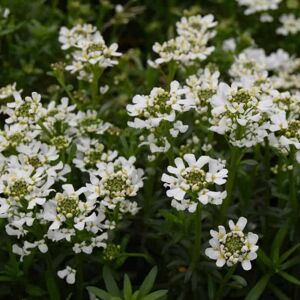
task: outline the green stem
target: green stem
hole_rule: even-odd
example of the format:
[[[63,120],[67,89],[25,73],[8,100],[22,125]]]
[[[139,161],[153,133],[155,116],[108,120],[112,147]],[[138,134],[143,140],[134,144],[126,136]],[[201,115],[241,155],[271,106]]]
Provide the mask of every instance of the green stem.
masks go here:
[[[174,78],[177,70],[177,67],[176,62],[172,61],[168,64],[168,69],[167,82],[167,86],[171,85],[170,84]]]
[[[82,300],[83,298],[83,270],[82,255],[80,254],[76,256],[77,265],[76,280],[76,299],[78,300]]]
[[[220,284],[220,286],[216,294],[214,299],[217,300],[222,299],[223,293],[224,288],[229,280],[230,280],[236,269],[236,266],[238,265],[235,265],[231,267],[230,268],[222,280]]]
[[[201,217],[201,209],[202,207],[200,203],[198,203],[196,211],[194,215],[195,231],[195,242],[192,257],[192,268],[194,269],[196,265],[200,255],[201,247],[202,226]]]
[[[47,269],[46,272],[45,276],[46,278],[46,283],[49,295],[49,299],[52,300],[60,300],[60,294],[59,289],[57,285],[56,279],[56,275],[53,266],[53,260],[52,260],[50,252],[48,251],[46,254]]]
[[[99,88],[99,80],[103,71],[102,69],[95,69],[93,73],[93,79],[91,85],[92,99],[92,103],[94,110],[96,107],[98,102]]]
[[[63,80],[62,80],[57,76],[56,78],[59,83],[63,89],[66,93],[68,97],[74,105],[75,103],[77,107],[80,107],[80,103],[77,101],[76,100],[68,89]]]
[[[231,150],[231,155],[230,164],[226,188],[227,195],[223,202],[221,206],[220,213],[219,224],[223,223],[227,214],[228,209],[233,200],[233,190],[238,167],[240,161],[242,157],[242,154],[240,153],[240,149],[236,147],[232,147]]]

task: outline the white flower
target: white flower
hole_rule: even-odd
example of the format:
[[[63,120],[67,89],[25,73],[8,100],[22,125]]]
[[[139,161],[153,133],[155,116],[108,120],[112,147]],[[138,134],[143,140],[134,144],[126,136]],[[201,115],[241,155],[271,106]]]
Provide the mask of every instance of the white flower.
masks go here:
[[[188,125],[184,125],[181,121],[178,121],[173,124],[173,128],[170,129],[170,133],[173,137],[177,137],[179,133],[184,133],[188,130],[189,126]]]
[[[256,244],[258,240],[258,236],[254,233],[250,232],[246,234],[243,231],[247,223],[247,219],[241,216],[236,224],[231,220],[229,222],[230,232],[227,233],[223,226],[219,226],[217,231],[211,230],[210,233],[212,237],[209,242],[211,247],[206,249],[205,253],[210,259],[216,260],[216,265],[219,267],[223,267],[226,263],[229,267],[241,262],[243,269],[247,271],[251,269],[251,261],[257,258],[257,253],[258,247]]]
[[[109,209],[115,209],[116,205],[123,202],[126,198],[136,196],[138,191],[143,185],[143,175],[144,173],[142,169],[136,169],[134,165],[135,159],[134,157],[127,159],[123,157],[118,157],[114,162],[102,162],[98,163],[98,169],[95,173],[97,176],[90,174],[91,184],[87,184],[88,198],[93,201],[101,197],[101,204]],[[121,207],[124,211],[129,210]]]
[[[179,104],[183,104],[186,110],[192,108],[196,109],[197,113],[201,113],[202,119],[208,119],[208,113],[210,112],[211,108],[210,102],[213,95],[215,94],[218,87],[219,79],[218,81],[220,75],[219,71],[213,71],[208,68],[198,70],[197,75],[192,75],[186,79],[186,86],[184,87],[186,90],[186,99],[180,100]]]
[[[66,268],[58,271],[57,274],[59,278],[64,279],[65,277],[66,282],[71,285],[75,283],[76,270],[71,268],[70,266],[66,266]]]
[[[154,62],[150,62],[150,65],[156,67],[161,64],[170,62],[171,61],[179,62],[185,65],[188,65],[197,60],[201,61],[207,58],[213,51],[215,47],[206,47],[209,40],[215,36],[216,32],[212,30],[216,25],[218,23],[214,21],[214,17],[212,14],[204,16],[199,15],[187,17],[183,17],[176,25],[178,36],[163,43],[155,43],[152,50],[159,55],[159,58],[155,59]]]
[[[126,108],[129,115],[135,117],[133,122],[128,122],[128,126],[135,128],[148,128],[148,129],[159,126],[161,121],[164,120],[172,123],[175,119],[177,111],[182,111],[182,106],[181,108],[180,102],[183,98],[182,97],[185,93],[185,89],[182,89],[177,81],[173,81],[170,85],[170,91],[167,91],[161,88],[152,88],[150,95],[136,95],[133,99],[133,104],[128,104]]]
[[[233,38],[227,38],[229,39],[224,40],[222,45],[222,49],[227,52],[234,52],[236,48],[236,40]]]
[[[224,167],[224,163],[206,156],[201,156],[197,161],[193,154],[185,154],[183,157],[184,161],[180,158],[179,157],[175,159],[175,163],[176,167],[170,166],[168,167],[168,171],[171,175],[165,173],[161,176],[165,187],[169,188],[167,191],[167,196],[176,200],[172,203],[177,206],[182,202],[183,207],[187,207],[190,212],[194,212],[196,208],[198,201],[205,205],[209,203],[220,205],[226,196],[226,192],[215,191],[215,185],[225,185],[228,171]],[[187,166],[185,165],[184,160],[187,164]],[[186,196],[189,199],[185,199]]]
[[[20,93],[21,91],[22,90],[18,91],[17,91],[16,87],[16,83],[12,83],[14,84],[10,84],[1,88],[0,89],[0,99],[5,99],[13,96],[15,92],[16,93]]]
[[[210,130],[223,135],[228,133],[230,142],[237,147],[251,147],[256,144],[261,143],[268,134],[267,130],[269,126],[269,121],[267,113],[272,107],[273,103],[271,97],[264,95],[259,86],[256,86],[251,78],[244,77],[242,83],[234,83],[230,86],[221,82],[218,87],[217,94],[212,97],[212,116],[210,120],[211,124]]]
[[[114,42],[111,46],[107,46],[100,32],[93,26],[89,24],[79,24],[68,30],[66,27],[62,27],[60,31],[59,40],[62,45],[62,50],[69,50],[70,54],[66,57],[72,57],[70,62],[65,69],[71,73],[78,73],[77,78],[80,80],[92,81],[94,74],[91,70],[95,67],[102,69],[118,64],[117,57],[121,56],[121,52],[117,52],[118,45]]]
[[[283,1],[281,0],[236,0],[240,6],[245,6],[248,8],[244,11],[245,15],[255,14],[254,13],[263,11],[274,10],[278,9],[278,5]]]
[[[299,32],[300,32],[300,18],[296,18],[294,14],[282,14],[279,19],[282,24],[282,26],[278,28],[277,28],[276,32],[277,34],[286,36],[290,34],[294,35],[295,34]]]

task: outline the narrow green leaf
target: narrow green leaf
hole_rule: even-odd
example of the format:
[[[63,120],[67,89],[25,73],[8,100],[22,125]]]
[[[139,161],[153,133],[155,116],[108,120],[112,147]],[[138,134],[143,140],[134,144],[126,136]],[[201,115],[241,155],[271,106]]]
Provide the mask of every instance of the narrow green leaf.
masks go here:
[[[123,290],[124,298],[126,300],[131,300],[132,296],[132,286],[129,278],[127,274],[125,274],[124,279],[123,289],[124,291]]]
[[[288,260],[282,264],[281,264],[280,268],[281,270],[285,270],[296,265],[300,264],[300,255],[297,256],[292,258]]]
[[[98,297],[102,300],[109,300],[113,297],[110,294],[103,290],[96,287],[88,286],[87,289],[89,292]]]
[[[267,275],[264,275],[250,291],[245,299],[246,300],[255,300],[260,299],[260,297],[264,291],[268,283],[271,276],[270,274],[265,274]]]
[[[59,290],[56,283],[56,280],[53,275],[51,271],[51,270],[48,269],[46,272],[45,277],[46,275],[46,282],[47,288],[49,295],[50,299],[53,300],[58,300],[60,299],[60,295]]]
[[[280,258],[279,262],[281,263],[283,262],[291,255],[299,248],[300,244],[299,243],[295,245],[288,250],[284,253],[283,254]]]
[[[279,260],[279,257],[280,249],[286,235],[287,235],[288,231],[288,223],[287,223],[282,227],[280,228],[276,235],[273,244],[272,242],[271,252],[271,256],[272,260],[276,265]]]
[[[294,285],[299,285],[300,287],[300,280],[295,277],[292,275],[286,272],[282,271],[278,273],[280,274],[279,275],[283,277],[285,279],[291,283],[296,284]]]
[[[262,249],[259,249],[258,252],[258,256],[259,260],[263,262],[263,264],[269,268],[272,268],[272,262],[271,260],[265,253]]]
[[[142,298],[142,300],[156,300],[160,299],[166,295],[168,291],[166,290],[160,290],[153,292],[150,294]]]
[[[106,266],[104,266],[103,269],[103,277],[107,291],[113,296],[117,296],[120,297],[121,295],[121,293],[115,280],[113,276],[112,275],[111,270]]]
[[[280,300],[292,300],[287,296],[276,286],[272,284],[269,284],[271,290],[276,297]]]
[[[157,275],[157,267],[155,266],[149,273],[144,280],[140,287],[139,292],[140,292],[139,295],[138,299],[143,299],[143,297],[149,293],[153,287],[155,280],[155,279]]]

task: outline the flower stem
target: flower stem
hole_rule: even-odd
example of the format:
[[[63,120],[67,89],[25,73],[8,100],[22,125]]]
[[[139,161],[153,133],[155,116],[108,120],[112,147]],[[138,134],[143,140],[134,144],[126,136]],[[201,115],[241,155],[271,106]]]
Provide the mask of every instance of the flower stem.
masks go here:
[[[196,265],[200,255],[201,247],[202,227],[201,218],[201,208],[202,208],[200,203],[198,203],[196,211],[194,215],[195,233],[195,242],[192,257],[192,268],[194,269]]]
[[[226,187],[226,189],[227,195],[223,202],[221,206],[220,213],[219,224],[223,223],[227,214],[228,209],[233,200],[233,191],[235,180],[236,175],[239,163],[242,157],[242,154],[240,153],[240,149],[236,147],[232,147],[231,150],[231,155],[229,171]]]
[[[56,279],[56,275],[53,268],[53,260],[52,260],[50,252],[48,251],[46,254],[47,269],[45,274],[47,287],[49,295],[49,299],[52,300],[60,300],[60,294],[59,289],[57,285]]]
[[[98,98],[99,83],[99,79],[101,76],[103,70],[101,69],[95,69],[93,73],[93,79],[91,84],[92,100],[92,104],[94,109],[96,108],[98,101],[97,102]]]
[[[220,284],[220,286],[216,294],[214,299],[216,300],[223,299],[223,292],[224,288],[234,273],[237,265],[235,265],[231,267],[230,268],[222,280]]]
[[[78,300],[82,300],[83,298],[83,270],[82,255],[80,254],[76,256],[77,266],[76,283],[76,299]]]

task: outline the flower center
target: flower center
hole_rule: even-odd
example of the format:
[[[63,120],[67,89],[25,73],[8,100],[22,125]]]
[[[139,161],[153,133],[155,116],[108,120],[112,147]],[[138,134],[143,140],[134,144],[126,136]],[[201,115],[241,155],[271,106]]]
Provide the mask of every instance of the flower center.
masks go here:
[[[104,185],[106,189],[109,193],[110,197],[115,198],[113,197],[118,197],[122,196],[124,197],[129,186],[127,182],[127,178],[128,179],[126,175],[121,173],[121,172],[116,173],[118,174],[114,174],[109,177],[104,184]]]
[[[300,139],[300,121],[296,120],[289,121],[288,128],[283,130],[283,134],[289,138],[293,138]]]
[[[17,198],[15,199],[19,199],[21,198],[28,194],[28,193],[30,189],[29,183],[28,185],[25,180],[21,179],[17,180],[10,186],[8,195]]]
[[[61,136],[57,136],[53,138],[52,137],[51,144],[54,145],[58,150],[62,150],[66,148],[67,148],[68,144],[68,142],[64,136],[60,135]]]
[[[41,166],[41,162],[37,155],[33,155],[35,156],[28,157],[28,159],[27,160],[30,165],[36,168],[40,167]]]
[[[57,211],[62,214],[67,218],[71,218],[77,215],[78,211],[78,207],[79,201],[78,197],[76,195],[72,196],[66,196],[60,193],[58,193],[55,198],[57,202]]]
[[[225,241],[221,242],[224,246],[224,249],[227,256],[230,256],[240,254],[242,251],[243,253],[242,248],[244,245],[244,236],[234,232],[229,232],[225,237]]]
[[[204,170],[200,169],[193,168],[193,169],[188,171],[183,174],[183,176],[185,183],[189,185],[193,192],[198,192],[207,186],[207,182],[205,180],[205,174],[206,174]]]

